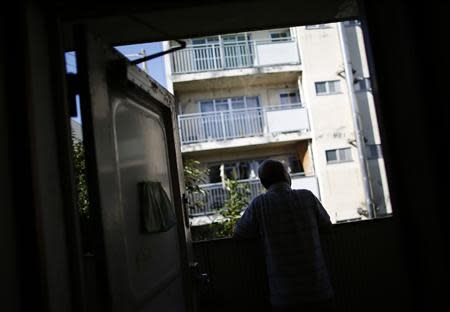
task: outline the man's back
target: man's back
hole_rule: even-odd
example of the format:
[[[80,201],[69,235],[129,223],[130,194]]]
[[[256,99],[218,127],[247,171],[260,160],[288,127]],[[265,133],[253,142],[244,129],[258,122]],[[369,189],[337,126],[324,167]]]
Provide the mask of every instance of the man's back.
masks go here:
[[[264,249],[271,294],[271,301],[273,305],[292,305],[327,300],[333,297],[333,293],[324,261],[321,248],[319,231],[330,229],[331,223],[328,215],[320,203],[311,192],[304,190],[292,190],[287,183],[278,183],[271,186],[268,192],[257,197],[251,203],[238,223],[235,232],[236,237],[251,238],[260,238]]]

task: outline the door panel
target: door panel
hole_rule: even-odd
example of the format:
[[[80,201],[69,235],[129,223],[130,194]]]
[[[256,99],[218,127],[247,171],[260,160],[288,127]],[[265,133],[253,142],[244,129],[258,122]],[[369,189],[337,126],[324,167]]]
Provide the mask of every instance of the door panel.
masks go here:
[[[159,290],[160,284],[169,283],[180,275],[179,245],[176,227],[172,227],[169,231],[150,234],[142,234],[139,195],[137,187],[140,182],[149,180],[160,182],[173,203],[172,186],[170,175],[170,167],[168,155],[166,133],[160,116],[129,99],[119,99],[113,111],[114,133],[115,144],[117,151],[117,171],[119,175],[120,187],[120,201],[123,208],[126,212],[123,216],[125,229],[124,231],[129,279],[133,295],[136,299],[152,296]],[[183,302],[182,298],[176,298],[178,302]]]
[[[88,34],[82,29],[78,29],[76,34],[78,63],[80,79],[84,84],[80,95],[88,172],[89,192],[93,217],[98,233],[92,238],[96,243],[95,256],[99,273],[105,277],[102,285],[107,289],[104,304],[106,311],[190,311],[192,307],[189,272],[190,252],[189,232],[181,200],[180,187],[180,159],[178,132],[173,126],[174,114],[174,97],[144,73],[128,63],[118,52],[104,46],[98,38]],[[176,225],[168,229],[150,233],[144,228],[143,204],[140,195],[140,184],[147,181],[159,182],[176,214]],[[167,208],[160,201],[151,207],[157,212]]]

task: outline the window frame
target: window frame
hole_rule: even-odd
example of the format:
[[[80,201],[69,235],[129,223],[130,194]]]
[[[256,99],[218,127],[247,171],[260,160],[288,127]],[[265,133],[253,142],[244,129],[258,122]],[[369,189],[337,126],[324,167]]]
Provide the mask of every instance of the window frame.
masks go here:
[[[360,27],[361,25],[361,21],[357,19],[352,19],[354,20],[347,20],[343,22],[345,27]]]
[[[273,43],[291,41],[293,37],[290,27],[285,29],[283,29],[272,31],[269,32],[269,40]],[[273,38],[272,35],[281,34],[282,34],[285,33],[289,36],[285,37]]]
[[[383,159],[383,156],[381,144],[377,143],[379,144],[373,143],[375,144],[366,144],[366,155],[368,160],[374,160]],[[373,153],[374,150],[371,148],[375,147],[375,151],[377,152]]]
[[[331,95],[342,94],[343,93],[341,87],[341,80],[337,79],[335,80],[317,81],[314,82],[314,84],[316,96],[324,96]],[[326,92],[324,93],[318,93],[317,90],[317,85],[322,83],[326,84],[325,85]],[[330,83],[333,82],[335,83],[338,82],[338,91],[330,92]]]
[[[343,148],[339,148],[329,149],[325,150],[325,157],[327,164],[335,164],[352,162],[354,161],[352,153],[351,147],[345,147]],[[347,150],[349,151],[348,155],[350,156],[350,159],[342,159],[340,151],[345,151]],[[336,152],[336,160],[334,160],[330,161],[328,158],[328,153],[333,151]]]
[[[284,106],[288,106],[296,104],[300,104],[300,106],[303,106],[301,96],[300,98],[300,93],[299,89],[291,88],[293,89],[287,89],[279,90],[278,93],[278,105],[282,107]],[[292,103],[282,104],[281,100],[281,96],[285,94],[289,94],[288,95],[291,93],[296,93],[298,97],[299,102]]]
[[[198,113],[213,113],[229,111],[247,110],[250,109],[257,109],[261,108],[261,103],[259,94],[254,96],[232,96],[219,98],[198,100],[197,102],[198,108]],[[238,98],[241,97],[244,99],[244,103],[245,107],[240,109],[233,109],[232,103],[232,99],[234,98]],[[223,103],[216,103],[216,101],[223,100],[227,99],[228,110],[217,110],[216,108],[216,104],[225,104]],[[214,110],[209,112],[203,112],[202,109],[202,104],[208,102],[212,102]],[[250,107],[249,109],[247,101],[248,98],[256,98],[257,100],[257,107]]]
[[[207,37],[202,37],[194,38],[190,39],[190,44],[192,47],[201,46],[211,45],[215,45],[220,43],[220,36],[205,36]],[[193,42],[196,40],[204,40],[205,42],[200,44],[200,43],[197,44]],[[213,38],[217,38],[217,41],[212,41],[208,42]]]
[[[313,30],[324,29],[328,29],[332,27],[328,24],[330,23],[324,23],[322,24],[317,24],[305,25],[305,29],[308,30]]]
[[[240,163],[246,163],[248,166],[248,168],[251,168],[251,163],[256,162],[260,164],[265,160],[271,158],[284,158],[285,164],[290,170],[289,174],[301,175],[305,175],[305,170],[301,161],[295,153],[284,153],[282,154],[277,154],[264,156],[264,157],[248,159],[247,158],[241,159],[232,160],[220,161],[209,162],[205,163],[206,168],[211,169],[211,167],[223,165],[229,168],[236,168],[236,172],[240,175],[241,174],[240,169],[238,165]],[[291,162],[290,162],[293,157],[298,163],[298,167],[301,171],[295,172],[291,171],[293,166]],[[210,177],[212,176],[208,175],[208,184],[217,183],[221,182],[211,182]],[[246,178],[237,180],[248,180],[252,178]],[[259,179],[258,175],[255,179]],[[259,173],[256,171],[256,176]]]
[[[364,77],[361,79],[357,79],[357,81],[358,82],[354,83],[354,91],[357,92],[368,92],[372,91],[371,77]],[[364,81],[365,87],[364,89],[356,89],[356,86],[360,86],[359,82]]]

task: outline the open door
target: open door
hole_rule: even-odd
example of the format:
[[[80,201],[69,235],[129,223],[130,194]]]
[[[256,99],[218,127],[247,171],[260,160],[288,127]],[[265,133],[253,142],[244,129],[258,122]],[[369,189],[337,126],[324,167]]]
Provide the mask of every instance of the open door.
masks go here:
[[[107,311],[193,311],[189,267],[191,252],[189,229],[180,191],[182,187],[182,168],[178,134],[175,122],[174,97],[137,67],[130,64],[120,53],[105,45],[96,37],[79,27],[76,32],[77,55],[81,105],[91,207],[97,233],[94,239],[97,275],[101,277],[99,287],[103,293],[101,306]]]

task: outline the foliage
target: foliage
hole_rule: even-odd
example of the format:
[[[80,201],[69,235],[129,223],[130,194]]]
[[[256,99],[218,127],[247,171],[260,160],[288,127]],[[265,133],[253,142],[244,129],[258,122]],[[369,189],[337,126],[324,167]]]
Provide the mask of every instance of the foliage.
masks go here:
[[[246,208],[249,202],[250,192],[248,185],[241,183],[234,179],[226,179],[225,184],[229,196],[222,207],[219,211],[223,218],[222,220],[213,222],[213,223],[207,225],[192,227],[192,235],[194,240],[205,240],[219,238],[232,237],[236,223],[241,216],[242,211]]]
[[[209,172],[209,170],[200,166],[200,162],[196,160],[192,159],[186,159],[183,161],[184,173],[184,178],[186,190],[186,194],[189,200],[188,207],[191,210],[201,208],[203,205],[203,201],[199,200],[200,196],[197,196],[205,193],[200,187],[200,185],[206,183]]]
[[[73,156],[75,179],[76,189],[77,205],[79,212],[82,217],[89,218],[89,202],[87,186],[86,169],[86,164],[84,148],[82,141],[72,135]]]
[[[226,188],[229,193],[229,198],[225,201],[224,206],[220,211],[220,214],[225,218],[221,223],[223,228],[218,231],[218,235],[221,237],[229,237],[233,235],[234,230],[236,223],[241,216],[242,211],[246,208],[249,202],[250,191],[248,185],[243,183],[239,183],[237,180],[231,179],[227,179],[225,182]]]

